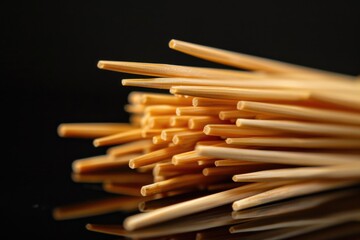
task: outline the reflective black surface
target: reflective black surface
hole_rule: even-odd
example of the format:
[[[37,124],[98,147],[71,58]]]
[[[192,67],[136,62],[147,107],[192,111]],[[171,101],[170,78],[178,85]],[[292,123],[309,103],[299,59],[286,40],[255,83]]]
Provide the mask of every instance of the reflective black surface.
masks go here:
[[[4,165],[2,169],[3,189],[2,193],[5,228],[16,237],[23,236],[44,239],[116,239],[110,236],[89,232],[83,227],[87,222],[101,223],[105,220],[114,223],[121,222],[123,214],[119,213],[87,219],[60,221],[54,221],[51,215],[52,209],[57,206],[105,196],[96,186],[76,184],[71,181],[71,162],[76,159],[103,153],[105,149],[95,149],[89,140],[60,139],[56,132],[57,124],[66,122],[127,121],[128,116],[122,108],[131,89],[120,87],[120,79],[130,75],[97,70],[96,64],[99,59],[154,62],[214,67],[219,66],[169,50],[166,43],[172,38],[282,60],[313,67],[355,75],[360,73],[359,29],[360,23],[356,2],[303,1],[297,4],[284,1],[236,1],[208,3],[183,2],[105,1],[22,1],[3,4],[1,51],[1,72],[3,116],[3,139],[5,143],[2,160]]]

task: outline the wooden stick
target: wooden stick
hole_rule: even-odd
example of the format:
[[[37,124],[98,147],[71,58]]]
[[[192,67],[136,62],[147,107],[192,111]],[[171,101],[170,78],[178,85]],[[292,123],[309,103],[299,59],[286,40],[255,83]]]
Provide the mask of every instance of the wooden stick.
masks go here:
[[[351,181],[341,181],[333,182],[315,181],[310,182],[303,182],[291,184],[272,189],[255,195],[250,197],[239,200],[234,202],[232,206],[234,211],[237,211],[248,208],[261,205],[263,204],[286,199],[293,197],[301,196],[314,193],[319,192],[335,189],[352,185],[353,185],[357,182]]]
[[[142,130],[140,129],[136,129],[132,130],[115,134],[100,138],[98,138],[93,141],[93,145],[96,147],[112,145],[120,144],[126,142],[134,141],[137,140],[142,139]]]
[[[169,143],[167,142],[165,142],[161,144],[160,143],[158,144],[154,144],[149,146],[145,146],[144,149],[144,154],[145,154],[155,151],[165,148],[169,146]]]
[[[356,126],[350,126],[334,124],[322,123],[310,123],[297,121],[275,120],[264,120],[242,119],[238,119],[235,124],[239,127],[252,128],[266,130],[279,131],[297,133],[311,135],[337,136],[348,137],[360,137],[360,127]]]
[[[235,70],[219,69],[210,68],[194,67],[175,65],[164,64],[148,63],[132,62],[110,61],[105,61],[103,60],[98,62],[98,68],[108,70],[127,73],[135,74],[140,75],[162,77],[176,77],[199,78],[222,78],[226,79],[243,78],[250,78],[255,74],[242,71]]]
[[[157,97],[162,98],[160,97],[165,97],[165,98],[169,96],[171,97],[172,96],[166,93],[157,93],[153,92],[139,91],[131,91],[128,95],[128,102],[131,104],[142,104],[143,100],[143,97],[146,96]]]
[[[268,217],[277,216],[290,213],[295,213],[321,206],[332,202],[335,200],[338,201],[342,201],[339,199],[346,197],[355,196],[354,192],[350,190],[343,191],[338,191],[327,193],[327,192],[293,199],[288,200],[284,202],[274,203],[247,209],[244,209],[240,211],[233,211],[231,216],[235,219],[242,219],[261,218]]]
[[[265,120],[288,120],[288,118],[285,118],[287,117],[271,114],[272,115],[268,114],[256,114],[254,119]],[[253,114],[255,114],[254,112]]]
[[[129,167],[133,169],[159,162],[166,159],[170,158],[174,155],[191,150],[194,146],[186,145],[180,147],[176,145],[174,146],[169,147],[145,154],[144,155],[133,158],[129,161]]]
[[[175,128],[188,127],[188,120],[193,116],[172,116],[170,119],[170,126]]]
[[[271,101],[269,102],[278,101],[303,101],[309,99],[310,93],[306,91],[282,90],[256,89],[251,89],[235,88],[225,87],[203,86],[174,86],[169,90],[173,94],[179,94],[188,95],[196,97],[202,97],[209,98],[241,100],[256,101]]]
[[[166,175],[176,173],[179,174],[185,174],[189,173],[200,172],[203,170],[204,166],[200,166],[197,164],[196,163],[192,164],[174,165],[170,162],[168,163],[164,163],[156,164],[156,165],[153,170],[153,175],[156,176],[160,176],[158,175],[164,176],[168,176]]]
[[[173,138],[175,134],[184,132],[188,132],[190,131],[186,128],[170,128],[162,130],[161,134],[161,138],[164,140],[167,140],[172,141]]]
[[[221,181],[222,179],[206,177],[200,173],[201,174],[188,174],[181,176],[179,176],[159,182],[143,186],[141,189],[141,194],[144,196],[150,196],[155,194],[160,193],[176,190],[198,185],[201,184],[214,182]]]
[[[235,109],[235,107],[223,106],[216,106],[212,107],[178,107],[176,110],[176,115],[181,116],[218,116],[219,112],[223,110],[226,110]]]
[[[188,128],[194,130],[203,130],[204,127],[208,124],[224,124],[229,123],[228,121],[224,121],[219,119],[218,117],[208,116],[202,116],[200,117],[191,117],[188,122]]]
[[[145,108],[146,106],[139,104],[126,104],[128,105],[124,105],[124,110],[129,113],[134,114],[143,114],[145,110]]]
[[[207,167],[214,166],[214,164],[215,160],[199,160],[201,161],[197,161],[197,164],[200,166]]]
[[[223,140],[211,140],[207,141],[198,141],[196,144],[196,146],[208,146],[215,145],[222,146],[226,146],[226,142]]]
[[[106,155],[97,156],[75,160],[72,164],[72,170],[76,173],[84,173],[97,171],[108,170],[112,170],[122,168],[128,165],[131,158],[137,157],[141,155],[142,154],[126,154],[128,155],[123,155],[119,157],[113,158]]]
[[[232,166],[227,166],[223,167],[219,166],[214,167],[204,168],[202,172],[206,176],[212,176],[231,175],[231,176],[235,174],[246,173],[268,169],[280,168],[281,166],[282,165],[274,164],[242,164],[244,165]],[[235,181],[233,177],[234,182],[241,182],[239,181]],[[237,176],[239,175],[234,175]]]
[[[168,94],[158,94],[146,93],[148,94],[143,94],[141,97],[141,104],[146,105],[177,105],[182,106],[191,105],[192,103],[192,98],[186,98],[178,97]]]
[[[282,131],[264,129],[244,128],[240,128],[235,125],[231,124],[209,124],[205,126],[203,130],[206,135],[214,136],[231,137],[237,137],[256,136],[274,136],[283,135]]]
[[[212,157],[226,159],[240,160],[260,162],[275,163],[283,164],[300,165],[307,165],[311,166],[351,164],[355,164],[359,162],[359,155],[341,154],[322,153],[300,152],[281,151],[265,150],[245,149],[229,148],[225,147],[209,146],[198,146],[196,149],[201,156]]]
[[[223,160],[217,160],[214,162],[215,166],[220,167],[240,166],[247,165],[255,165],[264,164],[260,162],[243,161],[239,160],[233,160],[225,159]]]
[[[165,140],[160,136],[162,135],[156,135],[158,136],[154,136],[152,139],[153,144],[156,145],[162,145],[171,143],[171,140]]]
[[[223,191],[239,187],[244,185],[247,183],[245,183],[227,182],[225,183],[217,183],[209,185],[205,188],[209,191],[214,192]]]
[[[235,200],[247,197],[276,186],[276,183],[260,183],[262,184],[251,184],[237,188],[213,194],[199,198],[183,202],[166,207],[146,213],[143,213],[131,216],[125,219],[124,224],[124,228],[130,231],[145,227],[162,222],[180,217],[210,209],[228,204]],[[277,184],[282,185],[278,183]]]
[[[358,93],[359,89],[354,86],[354,89],[358,90],[356,91],[358,92],[353,94],[345,93],[338,93],[322,92],[316,91],[318,92],[312,92],[310,98],[316,100],[325,102],[333,104],[352,109],[359,111],[360,109],[360,99],[358,95]]]
[[[300,138],[278,137],[252,137],[250,138],[227,138],[225,143],[230,144],[244,146],[272,147],[300,148],[305,148],[314,149],[312,148],[321,149],[353,149],[360,148],[360,139],[338,138]]]
[[[150,145],[152,145],[150,140],[146,139],[147,140],[141,140],[128,143],[118,146],[112,147],[107,150],[107,154],[111,156],[109,157],[117,157],[125,154],[141,152],[143,151],[144,147],[146,147]]]
[[[101,137],[131,130],[135,129],[135,127],[127,123],[63,123],[58,126],[58,135],[62,137],[88,138],[94,138]]]
[[[117,194],[121,194],[131,196],[142,196],[140,192],[142,185],[143,184],[125,183],[127,184],[121,183],[105,182],[103,185],[104,192],[105,191],[111,193]]]
[[[141,114],[133,114],[129,117],[129,121],[131,125],[137,128],[140,127],[141,123],[140,125],[142,117],[142,115]]]
[[[198,141],[209,140],[216,140],[217,138],[212,136],[208,136],[206,135],[201,131],[196,131],[194,132],[190,132],[176,133],[173,138],[172,141],[174,144],[179,145],[190,143],[194,143]]]
[[[144,128],[143,130],[142,128],[141,134],[142,138],[151,138],[155,136],[160,135],[163,130],[164,129],[152,129]]]
[[[175,115],[176,113],[177,106],[167,105],[154,105],[150,106],[147,106],[144,111],[146,115],[151,116],[171,115]]]
[[[262,71],[272,73],[299,73],[317,76],[322,76],[330,78],[334,78],[343,80],[344,79],[348,80],[354,78],[349,76],[344,75],[301,66],[269,59],[228,51],[200,45],[192,43],[176,40],[172,39],[169,43],[169,47],[178,51],[200,58],[235,67],[258,71]]]
[[[255,117],[256,115],[257,114],[236,110],[231,110],[229,111],[220,111],[219,114],[219,118],[222,120],[227,120],[241,118],[250,118],[250,119]]]
[[[287,117],[296,119],[311,120],[326,122],[338,123],[349,124],[353,124],[360,125],[360,114],[342,111],[331,110],[327,110],[314,108],[294,106],[279,104],[262,103],[256,102],[240,101],[237,108],[240,110],[269,114],[274,114]]]
[[[211,160],[215,158],[212,158],[201,156],[195,151],[190,151],[188,152],[184,152],[179,154],[173,155],[172,159],[172,163],[175,165],[186,164],[193,163],[204,160]]]
[[[168,162],[168,159],[164,159],[166,160],[162,160],[158,162],[143,166],[140,167],[136,169],[137,172],[142,173],[149,174],[153,172],[153,168],[155,167],[157,163],[161,163]]]
[[[147,94],[147,92],[135,91],[133,91],[129,93],[127,99],[130,104],[141,104],[142,100],[142,96],[143,94]]]
[[[296,180],[319,179],[355,179],[353,178],[360,179],[360,160],[358,164],[340,165],[328,167],[310,167],[287,169],[277,169],[261,171],[250,173],[241,174],[233,176],[233,181],[238,182],[260,182],[267,181],[290,180]]]
[[[224,100],[218,99],[206,98],[194,97],[192,100],[192,104],[194,107],[198,107],[215,106],[229,106],[235,108],[236,108],[237,104],[237,101],[235,100]]]
[[[152,129],[170,128],[170,117],[171,119],[172,115],[165,115],[163,116],[153,116],[148,118],[147,125],[145,127]]]
[[[133,79],[122,79],[122,85],[127,86],[131,86],[151,88],[162,89],[170,89],[174,86],[202,86],[225,87],[230,87],[250,89],[290,89],[295,90],[337,93],[350,93],[355,95],[358,90],[359,92],[359,87],[351,82],[346,82],[330,81],[330,79],[311,79],[311,81],[304,81],[304,77],[294,78],[291,76],[266,75],[262,76],[253,74],[258,77],[254,79],[249,78],[245,79],[238,78],[230,79],[215,79],[193,78],[155,78]],[[216,105],[221,105],[220,103],[216,103]]]

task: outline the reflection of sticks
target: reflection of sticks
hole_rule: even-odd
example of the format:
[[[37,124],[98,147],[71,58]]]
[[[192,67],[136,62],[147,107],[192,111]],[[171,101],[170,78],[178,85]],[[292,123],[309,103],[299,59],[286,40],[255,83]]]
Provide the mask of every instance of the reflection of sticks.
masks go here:
[[[331,207],[320,207],[317,209],[313,209],[306,211],[300,211],[288,214],[281,215],[274,217],[257,218],[248,222],[234,226],[230,228],[230,232],[252,232],[292,227],[298,227],[302,226],[315,225],[334,222],[340,223],[360,220],[360,212],[359,208],[355,206],[355,209],[350,209],[349,207],[345,210],[332,209]],[[321,214],[319,218],[320,212]]]
[[[128,237],[135,238],[144,238],[164,236],[168,235],[191,232],[223,226],[235,224],[245,221],[243,220],[234,220],[229,213],[230,208],[227,206],[225,207],[217,208],[201,213],[191,215],[171,221],[158,225],[156,225],[146,228],[133,231],[126,231],[120,226],[99,225],[93,224],[87,225],[87,228],[90,230]]]
[[[143,173],[116,171],[102,172],[98,171],[100,172],[84,173],[85,174],[77,173],[73,173],[72,175],[72,179],[74,182],[83,183],[97,183],[108,182],[129,183],[136,183],[147,184],[152,182],[153,178],[154,177],[150,174],[143,174]]]
[[[257,233],[255,233],[248,238],[246,239],[253,240],[275,240],[286,239],[290,238],[293,239],[293,237],[299,236],[301,235],[300,239],[307,239],[302,236],[302,235],[318,231],[322,234],[324,229],[328,230],[329,229],[336,228],[336,226],[345,222],[340,221],[332,220],[334,221],[329,221],[319,224],[305,226],[276,229],[268,231],[261,231]],[[352,233],[355,233],[359,231],[359,229],[356,230],[352,229]],[[315,236],[314,238],[312,234],[311,235],[310,239],[317,239]],[[357,228],[360,224],[356,224]],[[336,236],[337,235],[329,237],[332,238]],[[326,238],[324,239],[328,239],[330,238]],[[345,235],[347,234],[342,234]]]
[[[185,216],[189,214],[198,212],[210,209],[216,207],[225,205],[231,203],[235,200],[248,197],[265,190],[278,186],[286,183],[280,182],[275,183],[269,183],[251,184],[222,192],[213,194],[207,196],[184,202],[176,204],[146,213],[143,213],[136,215],[131,216],[124,220],[124,225],[125,229],[129,230],[133,230],[148,226],[154,224],[166,221],[180,217]]]
[[[142,197],[134,197],[123,196],[119,197],[115,197],[104,199],[90,201],[82,203],[74,204],[69,205],[55,208],[53,212],[53,217],[57,220],[62,220],[86,217],[100,215],[113,212],[122,211],[132,211],[136,210],[139,203],[144,200]]]
[[[232,215],[234,219],[241,219],[256,218],[274,216],[294,212],[302,211],[308,209],[313,208],[340,198],[347,197],[351,196],[355,194],[353,191],[350,190],[346,191],[342,191],[338,192],[338,191],[327,193],[318,194],[313,196],[308,196],[297,199],[292,199],[285,202],[275,203],[269,205],[261,206],[253,208],[246,209],[239,211],[233,211]]]
[[[293,240],[298,239],[298,240],[303,239],[314,239],[319,240],[338,239],[340,237],[350,237],[346,239],[355,239],[359,236],[360,232],[360,223],[358,222],[349,222],[351,223],[347,223],[336,226],[331,226],[325,229],[323,229],[319,231],[312,232],[311,234],[305,235],[300,236],[296,238],[292,238]]]
[[[208,229],[201,231],[197,232],[196,236],[196,240],[215,240],[224,239],[229,240],[248,239],[251,235],[251,233],[231,233],[229,232],[229,228],[228,226],[225,226],[221,227]]]

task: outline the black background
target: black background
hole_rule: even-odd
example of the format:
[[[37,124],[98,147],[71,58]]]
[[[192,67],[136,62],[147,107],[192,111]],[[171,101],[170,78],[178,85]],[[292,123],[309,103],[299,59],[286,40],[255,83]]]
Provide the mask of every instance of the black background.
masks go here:
[[[74,184],[70,179],[71,162],[75,159],[104,153],[104,149],[95,149],[89,140],[60,139],[55,130],[61,122],[100,122],[127,121],[128,116],[123,110],[127,95],[133,89],[120,86],[120,79],[134,76],[98,70],[96,64],[99,59],[152,62],[213,67],[222,67],[170,50],[167,45],[172,38],[266,57],[332,71],[355,75],[360,74],[359,9],[355,1],[214,1],[201,1],[118,1],[34,1],[14,2],[10,5],[2,3],[1,72],[3,119],[2,139],[5,143],[2,148],[2,194],[5,225],[4,230],[11,230],[14,237],[24,236],[44,239],[116,239],[109,236],[88,232],[83,228],[86,222],[102,222],[105,217],[57,222],[52,219],[51,212],[55,206],[104,196],[95,186]],[[114,222],[121,222],[121,215],[106,215]]]

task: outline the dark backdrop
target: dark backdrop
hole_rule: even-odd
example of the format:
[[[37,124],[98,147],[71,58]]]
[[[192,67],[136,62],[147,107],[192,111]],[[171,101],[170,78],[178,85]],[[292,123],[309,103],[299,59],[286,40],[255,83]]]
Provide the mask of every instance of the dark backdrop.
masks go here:
[[[104,149],[95,149],[89,140],[60,139],[55,131],[60,122],[127,121],[128,116],[123,110],[127,95],[133,89],[120,87],[120,80],[131,75],[98,70],[96,64],[99,59],[154,62],[214,67],[220,66],[172,51],[167,46],[168,41],[173,38],[295,63],[322,69],[355,75],[360,73],[359,12],[355,1],[211,1],[201,1],[118,1],[33,1],[15,2],[10,5],[2,3],[1,72],[3,115],[3,168],[2,172],[3,186],[2,197],[6,223],[15,228],[14,237],[24,234],[42,239],[115,239],[108,236],[87,232],[83,227],[86,222],[101,222],[104,217],[58,222],[52,220],[51,211],[55,206],[104,196],[95,186],[74,184],[70,178],[71,162],[75,159],[104,153]],[[121,215],[107,216],[121,223]]]

